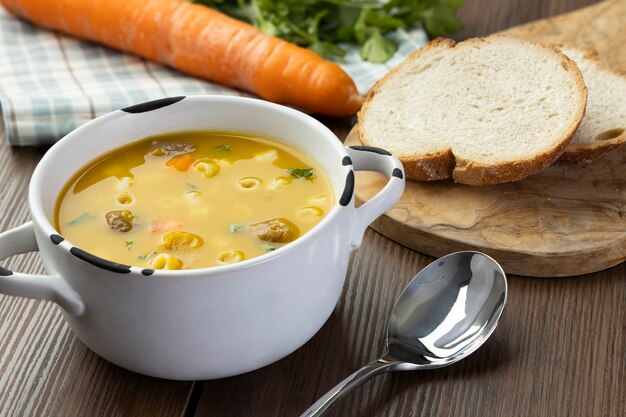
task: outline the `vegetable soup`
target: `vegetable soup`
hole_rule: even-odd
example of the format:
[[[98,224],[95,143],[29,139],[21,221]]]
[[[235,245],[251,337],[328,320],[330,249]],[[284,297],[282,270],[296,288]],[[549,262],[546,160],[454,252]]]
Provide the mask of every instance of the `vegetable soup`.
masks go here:
[[[118,149],[89,164],[67,184],[58,201],[55,213],[56,228],[62,236],[77,246],[97,256],[119,263],[155,269],[191,269],[234,263],[272,251],[296,239],[314,227],[334,205],[332,188],[327,177],[315,162],[295,149],[267,139],[232,133],[202,132],[180,132],[145,138]]]

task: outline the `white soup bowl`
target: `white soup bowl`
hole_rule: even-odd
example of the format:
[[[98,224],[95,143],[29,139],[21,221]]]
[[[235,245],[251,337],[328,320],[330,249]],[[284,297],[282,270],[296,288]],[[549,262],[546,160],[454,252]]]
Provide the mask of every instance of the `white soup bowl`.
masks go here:
[[[167,97],[110,113],[87,123],[64,137],[45,154],[32,175],[29,191],[30,222],[0,235],[0,260],[17,253],[39,250],[48,275],[23,274],[0,267],[0,293],[50,300],[59,305],[72,330],[94,352],[113,363],[139,373],[168,379],[187,380],[222,378],[257,369],[288,355],[312,337],[330,316],[341,294],[351,251],[357,248],[368,225],[397,201],[404,189],[404,174],[400,162],[383,149],[364,147],[345,148],[330,130],[313,118],[290,108],[254,99],[218,96]],[[188,130],[231,131],[259,135],[287,144],[312,157],[326,173],[334,190],[335,204],[330,212],[311,230],[293,242],[267,254],[235,264],[207,268],[172,271],[147,269],[115,263],[92,255],[63,238],[53,226],[55,205],[65,184],[87,164],[110,151],[146,136]],[[382,191],[361,207],[354,207],[354,170],[379,171],[390,179]]]

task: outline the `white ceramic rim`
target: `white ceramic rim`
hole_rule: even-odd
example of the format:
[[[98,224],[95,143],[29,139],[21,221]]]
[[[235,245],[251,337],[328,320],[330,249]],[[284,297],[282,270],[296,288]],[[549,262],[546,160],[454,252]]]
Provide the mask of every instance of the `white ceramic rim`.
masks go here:
[[[96,118],[82,125],[59,140],[46,152],[35,169],[31,178],[28,200],[32,217],[36,224],[43,229],[46,235],[57,235],[62,236],[52,225],[44,212],[39,193],[35,191],[41,187],[41,178],[46,171],[53,168],[55,161],[55,154],[63,151],[72,145],[74,141],[79,141],[84,132],[98,127],[99,124],[106,123],[120,115],[121,110],[117,110]],[[319,223],[299,238],[273,251],[237,263],[200,268],[179,270],[168,270],[162,269],[154,270],[154,274],[165,277],[196,277],[219,274],[234,270],[247,269],[283,256],[295,249],[299,245],[316,238],[328,224],[334,220],[342,209],[350,207],[354,197],[353,190],[350,202],[346,207],[341,207],[337,198],[332,208]],[[312,117],[292,108],[258,99],[234,96],[203,95],[205,96],[187,96],[182,100],[205,101],[214,101],[226,103],[249,102],[261,109],[272,109],[284,112],[286,117],[300,118],[307,126],[319,132],[320,136],[324,136],[337,152],[337,160],[339,164],[344,157],[349,157],[346,148],[333,132],[320,122]],[[142,278],[150,278],[154,279],[154,275],[144,275],[141,271],[147,269],[134,265],[120,264],[116,262],[90,254],[91,256],[116,264],[130,267],[130,273],[125,275],[132,275]],[[59,246],[68,251],[72,246],[88,252],[64,239]],[[346,165],[346,172],[353,170],[353,165]],[[94,155],[91,161],[98,159],[101,155]],[[314,157],[308,156],[317,162]],[[138,138],[134,140],[143,140]]]

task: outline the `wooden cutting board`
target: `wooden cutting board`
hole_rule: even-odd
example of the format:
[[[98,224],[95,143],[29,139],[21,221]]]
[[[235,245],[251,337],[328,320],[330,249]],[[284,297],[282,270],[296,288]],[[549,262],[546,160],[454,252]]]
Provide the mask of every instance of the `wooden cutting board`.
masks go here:
[[[451,182],[423,182],[407,181],[406,191],[398,203],[371,226],[380,233],[406,246],[435,257],[459,250],[476,249],[491,255],[500,262],[507,273],[539,277],[576,275],[595,272],[615,265],[626,260],[626,145],[586,165],[570,166],[555,165],[522,181],[485,187],[473,187]],[[504,33],[538,42],[595,48],[604,62],[617,71],[626,71],[626,0],[610,0],[574,12],[509,29]],[[368,200],[384,185],[387,179],[375,173],[361,172],[357,174],[357,202]],[[346,140],[347,145],[359,144],[354,128]]]

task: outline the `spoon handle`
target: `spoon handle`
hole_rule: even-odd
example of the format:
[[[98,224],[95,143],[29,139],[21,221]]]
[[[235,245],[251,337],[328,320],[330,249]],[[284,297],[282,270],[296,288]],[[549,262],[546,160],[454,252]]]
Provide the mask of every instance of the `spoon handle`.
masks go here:
[[[324,415],[341,399],[353,391],[357,387],[372,377],[386,372],[396,362],[391,362],[381,358],[366,365],[346,378],[334,387],[319,399],[302,414],[301,417],[319,417]]]

